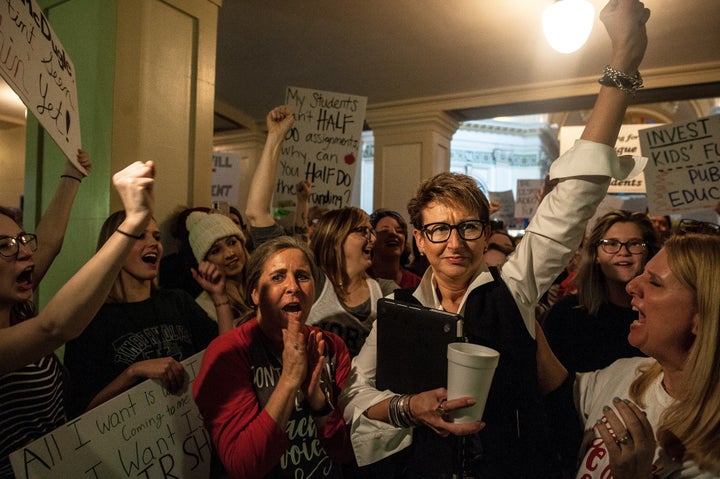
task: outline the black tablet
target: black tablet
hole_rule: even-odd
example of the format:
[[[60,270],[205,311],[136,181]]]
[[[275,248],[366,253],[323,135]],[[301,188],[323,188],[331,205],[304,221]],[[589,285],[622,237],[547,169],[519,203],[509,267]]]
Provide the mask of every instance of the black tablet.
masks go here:
[[[388,390],[403,394],[418,393],[447,385],[447,345],[452,342],[461,341],[463,336],[461,315],[385,298],[381,298],[377,305],[377,353],[376,386],[378,390]]]

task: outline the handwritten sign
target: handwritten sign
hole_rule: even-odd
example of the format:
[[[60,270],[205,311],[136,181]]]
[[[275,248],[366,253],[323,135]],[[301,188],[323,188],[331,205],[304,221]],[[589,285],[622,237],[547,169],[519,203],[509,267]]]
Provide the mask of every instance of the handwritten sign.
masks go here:
[[[529,180],[517,180],[517,200],[515,206],[515,218],[530,218],[534,215],[538,205],[538,193],[543,189],[544,180]]]
[[[638,124],[630,124],[626,125],[622,125],[615,145],[615,149],[618,156],[626,155],[637,156],[641,156],[641,150],[639,138],[640,130],[650,127],[650,125]],[[640,172],[637,176],[620,180],[612,178],[608,189],[608,193],[645,194],[646,190],[644,173]],[[561,129],[560,134],[560,151],[563,153],[572,147],[577,139],[579,139],[584,128],[583,126],[566,126]]]
[[[488,191],[489,200],[498,202],[500,205],[500,210],[491,216],[491,219],[495,219],[503,221],[505,230],[506,229],[515,224],[515,202],[512,190],[506,190],[508,191],[496,192]]]
[[[295,117],[295,123],[285,139],[279,161],[278,177],[274,194],[275,207],[285,207],[294,205],[297,183],[305,179],[312,184],[309,206],[318,206],[333,209],[350,205],[357,169],[359,165],[359,149],[365,114],[367,98],[344,94],[288,86],[286,93],[286,103],[291,107]]]
[[[666,215],[686,211],[713,209],[720,201],[720,114],[688,122],[678,123],[645,129],[640,132],[641,148],[644,156],[648,157],[648,164],[645,170],[647,183],[649,212],[653,215]]]
[[[137,478],[209,478],[212,444],[209,435],[204,428],[189,387],[180,395],[170,395],[155,381],[147,380],[15,452],[10,455],[10,461],[17,479],[41,478]],[[204,351],[182,361],[191,383],[196,378]]]
[[[79,112],[74,65],[50,25],[42,10],[34,0],[3,0],[0,10],[0,74],[11,87],[65,154],[82,172],[86,171],[76,160],[77,149],[81,147]]]
[[[230,153],[215,152],[213,156],[211,199],[212,202],[225,202],[230,205],[234,206],[238,204],[241,163],[241,157]]]

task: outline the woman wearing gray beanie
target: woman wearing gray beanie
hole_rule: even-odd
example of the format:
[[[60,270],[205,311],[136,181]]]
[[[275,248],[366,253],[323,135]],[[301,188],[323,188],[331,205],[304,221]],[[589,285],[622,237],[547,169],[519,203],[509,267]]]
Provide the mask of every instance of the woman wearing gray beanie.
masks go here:
[[[245,277],[245,268],[249,255],[245,245],[245,238],[241,230],[228,216],[218,213],[193,212],[187,217],[186,224],[189,235],[189,242],[194,255],[198,262],[198,269],[192,271],[194,278],[198,273],[205,276],[211,275],[224,282],[226,297],[219,300],[217,296],[212,297],[207,290],[202,292],[196,299],[197,303],[206,311],[211,318],[216,319],[215,308],[231,308],[235,325],[244,321],[252,311],[246,304],[244,287]]]

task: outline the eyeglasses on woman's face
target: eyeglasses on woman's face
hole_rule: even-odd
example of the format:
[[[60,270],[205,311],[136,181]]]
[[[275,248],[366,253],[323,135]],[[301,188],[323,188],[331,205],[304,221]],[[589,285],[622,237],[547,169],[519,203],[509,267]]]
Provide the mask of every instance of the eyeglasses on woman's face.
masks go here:
[[[4,235],[0,236],[0,255],[4,257],[14,257],[19,253],[20,244],[27,246],[33,252],[37,250],[38,246],[36,235],[28,233],[22,233],[15,237]]]
[[[446,241],[451,237],[452,230],[456,230],[461,239],[470,241],[479,239],[483,234],[486,226],[486,222],[479,220],[467,220],[454,225],[441,222],[424,224],[422,230],[429,241],[433,243],[441,243]]]
[[[366,226],[360,226],[350,230],[351,233],[357,233],[363,236],[369,241],[377,237],[377,233],[372,227]]]
[[[631,240],[627,242],[622,242],[615,239],[602,239],[597,243],[606,254],[615,254],[619,252],[623,245],[630,254],[641,254],[647,251],[647,243],[641,240]]]

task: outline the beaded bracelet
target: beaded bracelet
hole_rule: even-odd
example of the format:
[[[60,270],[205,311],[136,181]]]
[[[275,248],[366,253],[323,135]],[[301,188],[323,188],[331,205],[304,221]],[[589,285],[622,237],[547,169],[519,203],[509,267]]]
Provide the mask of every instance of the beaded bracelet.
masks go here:
[[[80,183],[83,181],[81,179],[72,175],[71,175],[64,174],[59,176],[62,178],[67,178],[72,179]]]
[[[628,94],[633,95],[635,94],[637,90],[643,87],[643,80],[638,70],[633,76],[632,76],[606,65],[603,69],[603,76],[598,81],[601,85],[609,87],[615,87]]]
[[[143,239],[144,234],[136,235],[132,234],[119,229],[120,228],[116,229],[117,232],[126,236],[134,239],[139,240]]]

